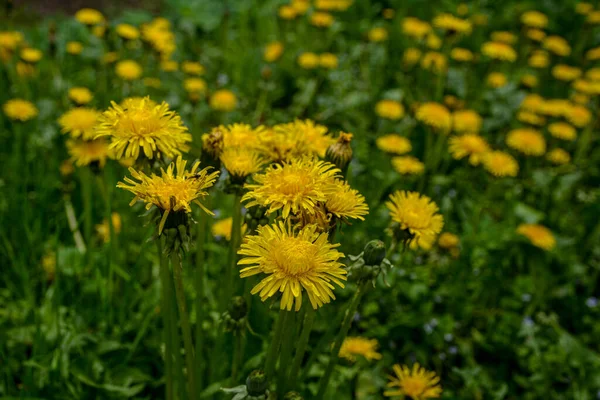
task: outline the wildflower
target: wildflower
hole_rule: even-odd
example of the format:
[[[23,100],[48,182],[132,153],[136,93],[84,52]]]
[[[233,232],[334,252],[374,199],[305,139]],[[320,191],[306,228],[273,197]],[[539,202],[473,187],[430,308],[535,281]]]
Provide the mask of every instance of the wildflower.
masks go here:
[[[496,31],[491,33],[491,38],[493,42],[501,42],[506,44],[511,45],[515,44],[517,41],[517,37],[514,33],[506,31]]]
[[[544,31],[537,29],[528,29],[526,32],[526,36],[530,39],[536,42],[542,42],[546,36],[546,34]]]
[[[544,39],[543,43],[543,47],[553,53],[560,56],[567,56],[571,54],[571,48],[567,41],[563,38],[559,36],[549,36]]]
[[[61,133],[69,133],[72,138],[80,138],[84,140],[92,140],[95,136],[94,129],[101,114],[96,109],[81,107],[76,107],[66,112],[59,118],[58,122],[61,127]]]
[[[231,240],[231,234],[233,223],[232,217],[227,217],[229,218],[222,219],[216,222],[212,225],[211,230],[213,236],[218,237],[224,237],[227,241]]]
[[[418,62],[421,57],[422,51],[417,48],[408,48],[404,51],[403,56],[403,62],[405,65],[410,67],[414,65]]]
[[[80,54],[83,50],[83,44],[80,42],[75,41],[71,41],[66,44],[66,52],[72,55],[76,55]]]
[[[43,269],[46,274],[47,279],[50,281],[54,280],[56,271],[56,262],[57,258],[56,256],[56,252],[50,251],[43,255],[41,260],[41,264]]]
[[[59,167],[60,174],[64,177],[70,176],[75,170],[73,163],[71,159],[67,159],[62,162]]]
[[[392,367],[396,376],[387,376],[390,381],[387,385],[388,389],[383,394],[388,397],[399,396],[407,396],[414,400],[425,400],[433,398],[439,398],[442,392],[442,388],[439,384],[440,379],[435,373],[427,371],[417,363],[414,363],[412,370],[406,365],[401,366],[397,364]]]
[[[19,61],[18,61],[16,65],[16,69],[17,73],[20,77],[30,77],[35,75],[36,74],[36,70],[34,65],[27,63]]]
[[[135,96],[133,97],[129,97],[123,100],[119,105],[124,109],[131,109],[144,107],[144,106],[152,108],[158,106],[158,103],[150,99],[148,96],[144,97],[139,97]]]
[[[564,115],[568,110],[571,104],[565,99],[548,99],[543,101],[538,111],[538,113],[549,116],[554,117],[558,117]]]
[[[539,112],[542,108],[544,104],[544,98],[543,98],[537,94],[528,94],[523,100],[520,107],[529,111],[535,112]]]
[[[105,24],[101,24],[92,27],[92,34],[97,37],[101,39],[104,35],[106,30],[106,26]]]
[[[465,34],[470,34],[472,30],[472,25],[470,21],[458,18],[451,14],[444,13],[435,17],[432,22],[435,27],[446,31],[450,34],[456,33]]]
[[[242,147],[226,147],[220,156],[220,159],[224,167],[236,182],[243,182],[246,177],[259,171],[266,161],[256,150]]]
[[[550,61],[548,55],[545,51],[538,51],[540,50],[533,52],[528,61],[528,65],[534,68],[546,68],[549,64]]]
[[[536,126],[541,126],[545,125],[546,121],[544,117],[528,111],[520,110],[517,115],[517,120],[524,123]]]
[[[263,54],[263,59],[267,62],[274,62],[278,60],[282,55],[284,51],[284,47],[282,43],[278,41],[276,41],[268,44],[265,48]]]
[[[386,207],[390,210],[390,214],[393,221],[399,224],[400,229],[408,233],[410,242],[414,241],[418,246],[423,242],[431,242],[441,232],[444,222],[442,215],[438,214],[438,206],[428,197],[415,192],[397,191],[390,195],[390,201],[386,201]]]
[[[378,102],[375,107],[375,112],[379,117],[392,120],[397,120],[401,119],[404,115],[405,111],[403,106],[401,103],[394,100],[385,99]]]
[[[181,70],[185,73],[191,75],[201,75],[205,72],[205,68],[198,62],[189,61],[185,61],[181,63]]]
[[[513,62],[517,59],[517,54],[513,47],[508,44],[500,42],[486,42],[482,45],[481,50],[482,54],[492,59],[495,59],[503,61]]]
[[[128,40],[135,40],[139,38],[140,37],[140,33],[138,29],[134,26],[129,24],[126,24],[122,23],[124,24],[119,24],[117,25],[115,30],[118,35],[122,38]]]
[[[519,168],[517,161],[509,154],[501,151],[492,151],[484,154],[483,159],[482,159],[484,168],[493,175],[497,177],[503,177],[508,176],[513,177],[517,175]]]
[[[331,53],[322,53],[319,57],[319,65],[324,68],[330,69],[334,69],[338,67],[338,60],[337,56]]]
[[[441,53],[437,52],[427,52],[424,56],[421,61],[421,65],[424,69],[429,70],[435,73],[442,73],[446,71],[447,67],[447,60],[445,56]]]
[[[313,308],[317,309],[335,298],[332,282],[343,288],[342,280],[346,280],[346,272],[338,260],[344,255],[335,249],[338,245],[328,243],[327,233],[317,233],[314,225],[306,226],[296,233],[280,220],[279,224],[259,227],[256,235],[248,236],[246,242],[242,244],[238,254],[243,256],[237,264],[241,266],[248,266],[240,270],[240,277],[244,278],[262,273],[268,275],[252,289],[251,294],[258,294],[263,301],[277,293],[281,292],[280,308],[290,311],[295,304],[294,310],[299,311],[302,305],[303,292],[306,291],[309,300]]]
[[[22,33],[15,31],[0,31],[0,49],[4,49],[10,51],[14,51],[23,41],[23,37]]]
[[[328,27],[332,25],[334,21],[333,15],[330,14],[325,12],[319,12],[319,11],[313,13],[310,18],[310,23],[314,26],[321,28]]]
[[[184,80],[184,88],[188,93],[192,93],[203,94],[206,92],[207,88],[206,82],[203,79],[194,77],[192,78],[188,78]]]
[[[442,39],[440,38],[432,32],[427,35],[426,46],[431,49],[433,50],[437,50],[441,48],[442,44]]]
[[[89,8],[83,8],[76,12],[75,17],[80,23],[91,26],[100,24],[105,21],[103,14],[97,10]]]
[[[577,138],[577,132],[575,128],[571,125],[565,122],[555,122],[548,125],[548,131],[553,137],[564,140],[572,141]]]
[[[463,48],[453,48],[451,52],[450,57],[454,60],[460,62],[468,62],[472,61],[474,57],[472,52],[470,50]]]
[[[556,241],[552,233],[549,229],[542,225],[536,224],[520,224],[517,229],[517,233],[524,236],[528,238],[531,243],[535,246],[547,251],[551,250],[556,246]]]
[[[545,29],[548,24],[548,17],[544,14],[540,12],[536,11],[527,11],[521,15],[521,22],[525,25],[532,28]]]
[[[520,83],[525,87],[529,88],[533,88],[538,86],[538,80],[537,76],[530,74],[526,74],[521,77]]]
[[[103,219],[101,224],[96,225],[96,231],[98,235],[104,243],[110,242],[110,227],[107,219]],[[120,233],[122,228],[122,224],[121,217],[117,212],[112,212],[111,217],[113,232],[115,235]]]
[[[318,67],[319,65],[320,59],[318,55],[314,53],[310,52],[303,52],[298,58],[298,63],[302,69],[313,69]]]
[[[333,163],[335,165],[345,174],[348,166],[351,160],[352,160],[353,152],[350,142],[351,143],[353,135],[352,133],[340,132],[337,141],[334,143],[330,144],[325,153],[326,161]]]
[[[26,62],[31,63],[36,63],[41,60],[43,54],[39,49],[29,48],[25,48],[21,50],[20,55],[21,59]]]
[[[135,196],[130,205],[141,199],[145,204],[148,211],[153,205],[162,210],[162,216],[158,228],[159,235],[161,234],[169,214],[178,212],[191,213],[191,203],[196,204],[208,214],[213,214],[199,200],[209,195],[205,190],[213,185],[218,176],[218,171],[209,173],[207,167],[199,171],[200,161],[195,162],[190,170],[186,171],[186,162],[179,156],[176,161],[168,166],[166,171],[161,168],[161,177],[153,173],[150,177],[144,173],[129,167],[130,174],[137,182],[127,177],[124,179],[125,183],[119,182],[116,187],[131,191]]]
[[[368,33],[368,37],[369,41],[374,42],[382,42],[387,40],[388,38],[388,33],[386,29],[381,27],[375,27],[377,28],[372,28]]]
[[[116,65],[115,70],[116,74],[122,79],[126,80],[131,81],[138,79],[142,74],[142,67],[136,62],[132,60],[125,60],[119,61]]]
[[[444,98],[444,105],[448,107],[449,109],[454,110],[460,110],[464,107],[465,103],[464,100],[462,100],[452,95],[445,95]]]
[[[261,138],[261,147],[270,155],[275,156],[274,160],[286,159],[294,155],[298,156],[315,154],[320,157],[324,157],[328,148],[336,142],[334,138],[327,134],[327,127],[319,124],[315,124],[311,119],[305,120],[296,120],[292,123],[282,124],[275,126],[270,138],[265,137]]]
[[[88,103],[92,100],[93,96],[91,92],[88,88],[82,87],[74,87],[69,90],[68,95],[70,99],[79,105],[84,105]]]
[[[287,20],[291,20],[296,18],[298,14],[295,8],[291,6],[287,5],[281,5],[278,10],[278,14],[281,19]]]
[[[150,99],[146,96],[138,104],[131,102],[124,107],[111,102],[112,106],[100,116],[98,125],[96,128],[97,136],[110,136],[111,141],[110,149],[114,151],[117,160],[123,157],[137,159],[140,153],[140,147],[147,159],[152,159],[154,155],[163,154],[171,158],[189,150],[188,144],[192,139],[177,113],[169,110],[168,104],[164,102],[159,105],[150,105]]]
[[[291,5],[297,13],[299,15],[303,15],[307,12],[310,7],[310,1],[308,0],[292,0]]]
[[[339,356],[352,362],[356,361],[356,356],[358,355],[364,357],[367,361],[378,360],[382,358],[381,354],[376,351],[379,346],[377,339],[369,339],[361,337],[349,337],[351,336],[345,338],[339,352]]]
[[[401,155],[410,152],[412,148],[411,142],[406,138],[396,134],[388,134],[380,137],[376,139],[376,144],[379,149],[385,152],[395,154]]]
[[[482,119],[480,115],[476,112],[472,110],[457,110],[452,115],[452,122],[453,130],[458,133],[478,133],[481,129],[482,123]]]
[[[502,73],[498,72],[492,72],[488,75],[487,79],[487,83],[490,87],[495,88],[500,88],[506,85],[508,81],[506,76]]]
[[[592,11],[594,6],[590,3],[584,2],[580,2],[576,4],[575,10],[577,14],[585,15]]]
[[[161,62],[161,69],[166,72],[173,72],[178,70],[179,69],[179,65],[176,61],[172,60],[165,60]]]
[[[97,165],[101,168],[105,166],[106,160],[109,155],[108,143],[104,139],[90,140],[75,140],[69,139],[66,144],[68,152],[73,162],[80,167],[92,164]]]
[[[221,89],[214,92],[211,96],[209,102],[210,107],[215,110],[224,112],[228,112],[232,111],[236,108],[238,103],[237,98],[233,92],[229,90],[225,89]]]
[[[428,126],[432,127],[436,130],[446,134],[451,130],[452,124],[452,116],[446,107],[441,104],[433,102],[428,102],[420,105],[417,110],[415,115],[416,119]]]
[[[580,77],[582,73],[581,69],[579,68],[563,64],[558,64],[553,67],[552,71],[552,75],[557,79],[564,81],[571,81],[576,79]]]
[[[591,68],[585,72],[585,77],[591,81],[600,81],[600,67],[593,67],[595,68]]]
[[[484,138],[474,133],[467,133],[459,136],[452,136],[449,140],[449,151],[454,159],[460,160],[461,159],[468,156],[470,165],[478,166],[483,157],[490,149],[488,144]]]
[[[348,183],[339,179],[335,179],[327,185],[326,191],[325,209],[326,215],[333,215],[337,218],[345,222],[349,219],[355,219],[364,220],[364,216],[370,212],[365,200],[364,196],[354,189],[352,189]]]
[[[396,157],[393,157],[391,161],[394,168],[397,172],[403,175],[419,175],[423,173],[425,168],[424,164],[416,158],[411,156],[400,156]]]
[[[559,165],[567,164],[570,162],[571,158],[570,154],[566,151],[560,148],[555,148],[547,153],[546,158],[551,162],[554,164]]]
[[[142,25],[141,32],[142,39],[151,45],[154,50],[160,55],[162,60],[168,60],[176,48],[175,38],[174,34],[170,30],[170,25],[169,21],[162,18],[156,18],[149,23]]]
[[[591,122],[592,118],[591,112],[585,106],[579,105],[573,105],[566,108],[565,113],[566,118],[569,122],[577,127],[582,128],[586,126]]]
[[[590,98],[588,95],[580,93],[574,93],[571,98],[573,102],[580,105],[584,105],[589,103],[590,99]]]
[[[6,116],[10,119],[14,121],[19,121],[24,122],[30,120],[34,118],[38,115],[38,110],[34,104],[26,100],[20,99],[12,99],[3,104],[3,111]]]
[[[438,239],[438,246],[444,249],[451,249],[457,247],[459,244],[459,240],[458,236],[449,232],[445,232],[441,233]]]
[[[402,23],[402,29],[403,33],[407,35],[416,39],[421,39],[431,31],[431,26],[426,22],[413,17],[405,17]]]
[[[546,143],[542,134],[535,130],[527,128],[523,128],[519,129],[514,129],[507,134],[506,141],[507,145],[512,148],[526,155],[539,156],[543,155],[546,150]]]
[[[594,10],[596,11],[593,11],[588,14],[586,19],[585,22],[592,25],[596,25],[600,24],[600,11]]]

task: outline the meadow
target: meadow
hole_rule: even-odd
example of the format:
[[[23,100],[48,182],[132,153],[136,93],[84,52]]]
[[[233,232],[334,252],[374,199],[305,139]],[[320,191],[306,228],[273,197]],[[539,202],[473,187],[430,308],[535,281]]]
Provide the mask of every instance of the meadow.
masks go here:
[[[377,400],[587,400],[600,399],[600,119],[600,4],[575,1],[271,0],[165,0],[146,9],[85,9],[34,16],[6,0],[0,23],[0,399],[60,399]]]

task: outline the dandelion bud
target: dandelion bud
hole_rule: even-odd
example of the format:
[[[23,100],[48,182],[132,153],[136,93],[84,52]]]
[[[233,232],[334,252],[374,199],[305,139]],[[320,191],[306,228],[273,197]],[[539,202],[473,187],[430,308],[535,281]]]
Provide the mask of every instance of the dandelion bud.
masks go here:
[[[261,370],[254,370],[248,375],[246,382],[247,392],[249,396],[268,396],[268,384],[266,374]]]
[[[245,317],[247,313],[247,306],[246,302],[244,298],[240,296],[235,296],[232,300],[229,306],[229,313],[234,320],[239,320]]]
[[[222,130],[218,128],[214,128],[211,132],[202,136],[202,148],[203,152],[201,160],[201,164],[211,166],[218,170],[220,169],[220,157],[223,151],[224,141],[224,134]]]
[[[373,240],[368,242],[364,249],[364,260],[366,265],[380,265],[384,259],[386,255],[386,248],[384,243],[380,240]]]
[[[352,158],[353,152],[350,144],[353,135],[350,133],[341,132],[337,142],[333,144],[327,149],[326,154],[326,160],[334,164],[345,174],[348,166]]]
[[[303,400],[303,397],[298,393],[294,391],[290,392],[288,392],[284,397],[283,399],[286,400]]]
[[[385,283],[385,276],[388,269],[392,267],[392,264],[385,258],[386,252],[385,244],[379,240],[373,240],[368,242],[363,251],[356,256],[348,255],[348,259],[352,262],[348,265],[349,279],[359,282],[366,281],[371,281],[374,287],[377,278],[381,272],[383,274]]]

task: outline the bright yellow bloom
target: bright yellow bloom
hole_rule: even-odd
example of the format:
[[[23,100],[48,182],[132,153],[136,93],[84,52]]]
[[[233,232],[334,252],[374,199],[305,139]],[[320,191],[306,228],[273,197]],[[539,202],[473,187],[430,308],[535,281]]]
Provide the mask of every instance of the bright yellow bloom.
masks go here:
[[[20,99],[12,99],[3,104],[3,111],[6,116],[11,120],[24,122],[30,120],[34,118],[38,115],[38,110],[34,104],[26,100]]]
[[[453,48],[451,52],[450,57],[454,60],[460,62],[468,62],[472,61],[474,57],[472,52],[470,50],[463,48]]]
[[[413,17],[406,17],[402,22],[402,29],[403,33],[407,35],[416,39],[421,39],[431,31],[431,26],[426,22]]]
[[[544,31],[537,29],[528,29],[526,32],[527,37],[532,40],[538,42],[542,42],[546,36],[546,34]]]
[[[88,88],[82,87],[74,87],[69,89],[68,93],[69,99],[73,101],[79,105],[83,105],[88,103],[92,100],[93,96],[91,92]]]
[[[325,211],[326,215],[333,215],[339,219],[347,222],[348,219],[355,219],[364,220],[364,216],[370,212],[367,204],[366,204],[364,196],[354,189],[352,189],[348,183],[339,179],[332,179],[326,189]]]
[[[31,63],[36,63],[41,60],[43,54],[39,49],[29,48],[25,48],[21,50],[20,55],[21,59],[26,62]]]
[[[552,75],[557,79],[564,81],[572,81],[580,77],[582,73],[581,69],[577,67],[573,67],[568,65],[562,64],[558,64],[553,67],[552,71]]]
[[[471,110],[457,110],[452,115],[452,122],[453,130],[458,133],[478,133],[481,129],[482,123],[482,119],[480,115],[475,111]]]
[[[204,66],[202,66],[199,62],[189,61],[183,61],[181,64],[181,70],[185,73],[191,75],[200,75],[204,74],[205,70]]]
[[[298,13],[295,8],[289,5],[281,5],[278,10],[278,14],[280,18],[286,20],[290,20],[295,19],[298,15]]]
[[[232,91],[225,89],[221,89],[214,92],[211,96],[209,102],[210,107],[214,110],[225,112],[229,112],[234,110],[237,106],[238,102],[236,95]]]
[[[184,80],[184,89],[189,93],[195,93],[202,94],[206,92],[207,88],[206,82],[202,79],[201,78],[191,77],[193,78],[188,78]]]
[[[328,27],[332,25],[334,21],[334,17],[330,14],[325,12],[315,12],[311,15],[310,19],[310,23],[314,26],[322,28],[324,27]]]
[[[545,51],[538,51],[540,50],[533,52],[531,56],[528,61],[528,65],[534,68],[545,68],[549,65],[550,61],[548,55]]]
[[[555,54],[561,56],[567,56],[571,54],[571,48],[568,42],[563,38],[559,36],[549,36],[544,39],[543,43],[543,47]]]
[[[168,60],[176,48],[175,35],[170,30],[170,25],[169,21],[162,18],[156,18],[152,21],[141,26],[142,39],[150,44],[155,51],[160,54],[162,60]]]
[[[292,155],[296,156],[311,155],[317,154],[320,157],[324,157],[328,147],[335,143],[336,139],[327,134],[328,130],[326,126],[320,125],[309,119],[304,120],[296,120],[291,123],[276,125],[274,129],[276,136],[270,138],[274,140],[265,138],[261,138],[261,148],[265,149],[270,156],[288,155],[283,158],[271,158],[275,161],[283,159],[288,159]],[[294,143],[295,148],[289,149],[286,145]],[[270,147],[265,148],[265,145],[270,145]],[[288,150],[283,152],[278,150]],[[291,154],[288,153],[291,149]]]
[[[538,77],[532,74],[526,74],[521,77],[520,83],[525,87],[529,88],[533,88],[538,86]]]
[[[474,133],[467,133],[459,136],[452,136],[449,140],[449,151],[454,159],[460,160],[461,159],[468,156],[470,165],[478,166],[483,157],[491,149],[484,138]]]
[[[154,205],[163,211],[159,226],[159,234],[161,234],[168,215],[172,212],[180,212],[191,213],[191,203],[196,204],[208,214],[213,214],[199,201],[208,195],[207,189],[211,187],[217,179],[219,171],[209,173],[209,167],[199,170],[200,162],[196,161],[189,172],[185,170],[186,162],[179,156],[176,161],[168,166],[166,171],[161,168],[161,177],[153,173],[150,177],[143,173],[132,168],[128,169],[137,182],[127,177],[123,178],[126,183],[120,182],[116,186],[132,192],[135,196],[130,205],[141,199],[146,205],[147,211]]]
[[[517,116],[517,120],[526,124],[528,124],[536,126],[542,126],[546,124],[546,118],[543,117],[531,112],[522,110],[518,112]]]
[[[374,42],[382,42],[387,40],[388,38],[388,33],[386,29],[382,27],[376,27],[371,29],[368,33],[368,37],[369,41]]]
[[[400,102],[393,100],[385,99],[378,102],[375,107],[375,112],[379,117],[392,120],[397,120],[401,119],[404,115],[405,111],[403,106]]]
[[[267,162],[256,150],[245,147],[226,147],[220,156],[220,159],[224,167],[235,181],[243,181],[248,176],[260,171],[261,167]]]
[[[564,110],[565,117],[569,122],[577,127],[582,128],[586,126],[590,123],[592,119],[592,115],[590,111],[585,106],[579,105],[571,105]]]
[[[23,41],[23,36],[21,32],[13,31],[0,31],[0,49],[4,49],[12,51],[16,49]]]
[[[546,28],[548,24],[548,17],[544,14],[540,12],[536,11],[527,11],[521,15],[521,22],[525,25],[529,27],[541,29]]]
[[[432,22],[435,27],[450,32],[448,33],[453,33],[470,34],[472,30],[472,25],[470,21],[458,18],[451,14],[445,13],[435,17]]]
[[[508,44],[500,42],[486,42],[482,45],[481,50],[482,54],[492,59],[495,59],[503,61],[514,62],[517,58],[517,54],[513,47]]]
[[[379,345],[378,341],[375,339],[369,339],[361,337],[349,337],[351,336],[345,338],[339,352],[339,356],[352,362],[356,361],[356,356],[358,355],[364,357],[367,361],[378,360],[382,358],[381,354],[377,352]]]
[[[507,77],[503,73],[497,72],[492,72],[488,75],[487,80],[487,85],[493,88],[500,88],[504,86],[508,83],[508,81]]]
[[[397,364],[392,367],[396,376],[387,376],[390,381],[386,386],[391,389],[385,391],[384,395],[388,397],[401,396],[407,396],[414,400],[425,400],[433,398],[439,398],[442,392],[442,389],[439,383],[440,379],[434,372],[430,372],[421,367],[418,363],[414,363],[412,370],[406,365],[401,366]]]
[[[314,3],[315,8],[319,10],[342,11],[344,11],[349,8],[352,4],[354,0],[315,0]]]
[[[103,113],[96,128],[97,136],[110,136],[111,142],[110,149],[114,151],[117,159],[125,157],[136,159],[140,156],[140,147],[145,156],[150,159],[159,154],[163,154],[171,158],[178,156],[189,150],[188,144],[192,138],[176,112],[169,110],[168,104],[164,102],[159,105],[152,105],[147,97],[138,102],[131,102],[125,107],[120,106],[113,102],[111,107]]]
[[[108,143],[104,139],[100,139],[87,141],[69,139],[66,144],[67,149],[72,161],[78,166],[82,167],[92,164],[97,164],[100,168],[104,167],[106,160],[109,155]]]
[[[412,147],[410,140],[406,138],[396,134],[389,134],[380,137],[376,139],[376,144],[379,149],[385,152],[389,153],[402,155],[411,151]]]
[[[136,62],[132,60],[124,60],[118,62],[115,67],[115,71],[117,75],[122,79],[126,80],[131,81],[135,80],[141,77],[142,73],[142,67]]]
[[[263,173],[254,175],[253,179],[256,183],[247,183],[243,186],[249,191],[242,197],[242,202],[247,202],[246,207],[258,206],[267,207],[270,214],[280,209],[285,220],[290,214],[297,215],[302,214],[315,215],[315,205],[320,202],[326,202],[328,186],[333,178],[340,172],[333,164],[308,158],[303,158],[272,165]]]
[[[492,32],[491,37],[492,41],[505,43],[511,45],[515,44],[517,41],[517,37],[514,33],[507,31],[494,31],[496,32]]]
[[[110,242],[110,227],[107,219],[105,217],[101,224],[96,225],[96,231],[98,235],[104,243]],[[112,212],[111,217],[112,222],[113,232],[116,235],[120,233],[122,227],[122,223],[120,215],[116,212]]]
[[[406,66],[410,67],[414,65],[418,62],[421,57],[422,53],[420,49],[416,48],[408,48],[404,51],[403,56],[403,62]]]
[[[299,15],[303,15],[307,12],[311,5],[309,0],[292,0],[290,4],[295,10]]]
[[[548,125],[548,131],[553,137],[564,140],[572,141],[577,138],[577,130],[571,125],[565,122],[555,122]]]
[[[528,128],[519,128],[511,131],[507,134],[506,141],[508,146],[526,155],[535,156],[540,156],[544,154],[546,150],[546,143],[543,135],[536,130]]]
[[[240,270],[240,277],[244,278],[262,273],[268,275],[252,289],[251,294],[258,294],[263,301],[279,292],[281,293],[280,308],[291,311],[295,303],[295,311],[300,311],[302,304],[303,291],[305,291],[313,308],[317,309],[335,298],[332,282],[343,288],[344,284],[340,281],[346,280],[346,271],[338,260],[345,255],[335,249],[339,244],[330,244],[326,233],[317,233],[315,225],[306,226],[296,233],[288,226],[280,220],[279,224],[259,227],[256,235],[248,236],[246,242],[242,244],[238,254],[244,256],[238,261],[238,266],[247,266]]]
[[[549,251],[553,249],[556,244],[556,240],[554,236],[550,230],[543,225],[535,224],[521,224],[517,229],[517,233],[521,235],[526,236],[533,245],[542,249]]]
[[[452,129],[452,116],[447,108],[441,104],[433,102],[428,102],[420,105],[417,110],[415,116],[417,120],[441,133],[446,134]]]
[[[278,60],[282,55],[284,51],[284,47],[282,43],[278,41],[276,41],[268,44],[265,48],[263,54],[263,59],[267,62],[274,62]]]
[[[573,95],[572,93],[571,100],[575,103],[581,105],[585,105],[589,103],[590,99],[591,98],[587,95],[582,93],[574,93]]]
[[[103,14],[97,10],[89,8],[83,8],[76,12],[75,19],[81,23],[87,25],[95,25],[103,23],[105,20]]]
[[[134,26],[129,24],[120,24],[116,26],[116,33],[122,38],[128,40],[135,40],[139,38],[140,34],[139,30]]]
[[[557,117],[565,115],[571,105],[569,101],[565,99],[548,99],[543,101],[539,109],[537,112],[544,115],[553,117]]]
[[[69,133],[72,138],[80,138],[84,140],[92,140],[95,136],[94,129],[101,114],[96,109],[81,107],[76,107],[66,112],[59,118],[58,122],[61,127],[61,133]]]
[[[312,52],[305,52],[299,55],[297,62],[298,61],[299,66],[304,69],[313,69],[318,67],[319,65],[320,59],[318,55]]]
[[[517,175],[519,168],[517,161],[510,154],[500,151],[490,151],[492,152],[485,153],[482,160],[484,168],[493,175],[497,177],[503,177],[507,176],[514,177]]]
[[[596,10],[594,10],[588,14],[586,19],[585,22],[592,25],[596,25],[600,24],[600,11]]]
[[[421,161],[416,158],[412,156],[398,156],[392,158],[391,162],[394,169],[399,173],[403,175],[419,175],[423,173],[425,169],[425,165]]]
[[[432,32],[427,35],[426,44],[429,49],[436,50],[440,49],[442,45],[442,39]]]
[[[451,249],[457,247],[459,244],[459,240],[458,236],[449,232],[445,232],[441,233],[438,239],[438,246],[444,249]]]
[[[445,72],[447,68],[447,60],[445,56],[441,53],[437,52],[427,52],[424,56],[421,61],[421,65],[424,69],[432,71],[439,74]]]
[[[319,65],[324,68],[329,69],[334,69],[338,67],[338,59],[336,55],[331,53],[322,53],[319,57]]]
[[[569,153],[563,149],[559,148],[555,148],[547,153],[546,158],[553,163],[557,165],[562,165],[567,164],[571,161],[571,157]]]
[[[415,192],[397,191],[390,195],[390,200],[385,203],[390,212],[391,217],[394,222],[398,223],[401,230],[405,230],[412,236],[412,240],[417,244],[432,242],[437,235],[441,232],[444,224],[444,220],[442,215],[438,214],[438,206],[428,197]]]
[[[545,100],[540,95],[536,94],[528,94],[524,99],[520,106],[523,109],[533,112],[538,112],[542,109]]]

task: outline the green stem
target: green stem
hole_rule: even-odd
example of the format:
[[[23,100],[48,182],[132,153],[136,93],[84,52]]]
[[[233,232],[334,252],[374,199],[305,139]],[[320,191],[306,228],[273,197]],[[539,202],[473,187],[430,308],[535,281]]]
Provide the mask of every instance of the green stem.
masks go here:
[[[307,307],[301,334],[298,343],[298,345],[295,356],[288,379],[288,385],[292,390],[297,387],[296,383],[298,378],[298,374],[301,366],[312,329],[316,314],[316,310],[311,307]]]
[[[273,375],[277,358],[279,346],[281,342],[281,335],[285,320],[286,312],[285,310],[280,310],[275,326],[274,331],[273,338],[269,347],[266,359],[265,366],[265,375],[269,378],[273,377]]]
[[[90,256],[92,247],[91,239],[92,235],[92,191],[91,172],[87,166],[81,169],[80,177],[82,188],[82,193],[84,209],[84,236],[85,242],[87,246],[88,251],[87,255]]]
[[[196,392],[196,380],[194,368],[195,367],[194,356],[194,348],[192,338],[192,333],[187,310],[183,281],[183,275],[181,259],[178,250],[173,250],[171,256],[171,262],[175,280],[175,289],[184,344],[185,350],[185,357],[186,361],[188,382],[190,398],[193,399],[197,399]]]
[[[286,311],[287,315],[282,331],[282,337],[279,366],[277,376],[277,394],[278,398],[283,398],[283,397],[287,391],[287,379],[293,346],[296,340],[295,329],[295,323],[296,311]]]
[[[235,385],[237,381],[240,368],[242,362],[243,354],[243,337],[246,331],[242,330],[235,333],[234,340],[234,350],[232,362],[232,367],[231,380],[233,385]]]
[[[166,392],[165,396],[166,400],[171,400],[174,398],[173,379],[173,340],[171,335],[172,315],[171,311],[172,307],[171,302],[172,297],[170,279],[170,275],[168,267],[168,261],[163,253],[162,238],[158,238],[156,241],[160,263],[161,291],[162,296],[161,303],[161,311],[163,318],[163,331],[165,347],[165,366]]]
[[[583,132],[577,143],[577,147],[574,158],[574,164],[578,165],[583,159],[587,149],[591,146],[589,146],[592,138],[591,132],[592,134],[592,128],[593,124],[591,122]]]
[[[324,374],[320,381],[318,393],[314,400],[322,400],[328,386],[330,379],[339,357],[339,352],[342,344],[350,328],[353,317],[358,307],[361,298],[369,281],[366,281],[359,284],[352,300],[345,313],[341,328],[336,338],[328,365]]]
[[[202,352],[204,344],[203,323],[205,294],[204,293],[205,271],[204,264],[205,254],[204,245],[206,240],[207,218],[207,214],[201,210],[197,227],[196,265],[195,278],[195,286],[196,296],[195,300],[196,318],[196,329],[195,333],[196,341],[196,346],[195,350],[196,358],[196,366],[195,370],[198,387],[203,387],[203,382],[204,370]]]
[[[228,265],[226,273],[226,284],[222,300],[221,311],[225,310],[229,301],[235,292],[234,286],[236,281],[237,253],[241,238],[241,194],[236,193],[233,201],[232,218],[231,239],[229,245]]]

